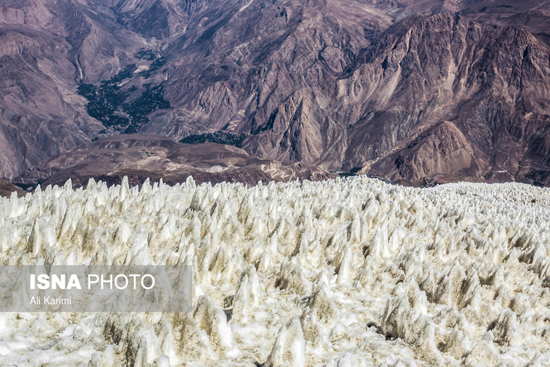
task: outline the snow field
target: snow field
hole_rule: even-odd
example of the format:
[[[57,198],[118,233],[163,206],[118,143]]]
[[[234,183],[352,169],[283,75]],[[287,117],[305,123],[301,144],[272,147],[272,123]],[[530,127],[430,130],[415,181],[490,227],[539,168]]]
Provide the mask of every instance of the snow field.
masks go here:
[[[0,314],[0,365],[35,366],[251,366],[398,366],[550,366],[550,190],[518,184],[450,184],[427,190],[393,186],[364,177],[326,181],[261,185],[249,188],[239,184],[197,185],[191,180],[173,187],[159,184],[130,188],[127,181],[113,188],[91,180],[86,189],[73,190],[70,181],[63,187],[39,189],[23,198],[0,199],[0,240],[2,264],[117,264],[121,265],[192,264],[194,270],[193,313],[8,313]]]

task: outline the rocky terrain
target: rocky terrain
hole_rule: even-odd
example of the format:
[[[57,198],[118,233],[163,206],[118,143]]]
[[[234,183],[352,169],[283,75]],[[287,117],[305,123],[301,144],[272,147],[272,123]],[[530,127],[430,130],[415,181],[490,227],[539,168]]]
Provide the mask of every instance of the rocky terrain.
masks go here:
[[[73,190],[71,186],[42,188],[21,198],[0,199],[0,257],[2,265],[155,264],[193,264],[192,313],[104,313],[0,313],[0,364],[22,366],[160,367],[179,366],[379,366],[383,367],[476,366],[545,367],[550,360],[550,228],[550,189],[520,184],[451,184],[429,189],[405,188],[362,177],[322,181],[260,184],[250,187],[240,184],[198,185],[190,178],[174,187],[146,181],[139,187],[130,188],[128,179],[109,187],[103,182],[90,181],[86,188]]]
[[[272,181],[283,182],[307,179],[315,181],[333,177],[336,175],[315,167],[309,167],[300,162],[289,165],[282,165],[278,162],[252,157],[243,150],[232,146],[213,143],[203,143],[198,149],[196,145],[179,143],[169,138],[148,134],[132,134],[130,135],[118,135],[80,146],[72,151],[54,156],[12,181],[20,186],[27,188],[35,188],[39,183],[43,186],[52,185],[63,186],[70,178],[74,187],[86,186],[91,177],[109,184],[121,184],[123,176],[128,176],[131,186],[140,185],[148,178],[151,183],[163,180],[167,185],[185,182],[190,175],[199,183],[239,182],[254,186],[259,181],[268,182]]]
[[[11,193],[15,193],[19,196],[25,195],[27,192],[20,188],[12,184],[11,182],[0,179],[0,197],[9,197],[13,194]]]
[[[487,182],[516,181],[549,185],[550,68],[549,3],[544,1],[358,0],[347,1],[331,0],[228,0],[216,1],[160,0],[84,0],[2,0],[0,6],[0,175],[13,179],[55,155],[68,152],[95,139],[118,134],[151,133],[185,141],[233,144],[251,156],[288,165],[296,162],[330,171],[357,171],[395,180],[414,181],[435,175]]]

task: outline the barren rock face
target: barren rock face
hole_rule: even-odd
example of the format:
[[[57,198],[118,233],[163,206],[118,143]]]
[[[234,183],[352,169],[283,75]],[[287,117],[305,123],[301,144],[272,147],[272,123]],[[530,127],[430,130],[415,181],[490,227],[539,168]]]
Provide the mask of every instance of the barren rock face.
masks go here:
[[[550,82],[548,20],[549,5],[542,1],[301,1],[230,0],[216,1],[129,0],[106,1],[4,1],[0,26],[2,98],[0,102],[0,174],[11,179],[53,155],[63,153],[96,138],[125,133],[154,133],[180,140],[185,138],[202,140],[225,134],[243,136],[238,146],[254,157],[290,164],[298,162],[331,170],[359,170],[393,179],[414,180],[422,176],[449,175],[465,179],[495,181],[515,180],[541,184],[549,183],[550,146],[547,140],[550,110],[548,99]],[[414,152],[408,147],[422,136],[425,142]],[[454,126],[450,137],[442,138],[442,127]]]
[[[160,39],[165,38],[174,34],[185,32],[189,14],[183,6],[184,1],[163,0],[159,1],[153,0],[144,0],[140,1],[126,0],[116,1],[115,0],[113,10],[119,19],[116,20],[135,32],[146,37],[154,37]],[[195,3],[194,0],[189,3]]]
[[[468,177],[475,176],[479,171],[487,170],[486,155],[470,143],[466,136],[451,122],[443,122],[430,127],[409,143],[407,147],[375,163],[368,172],[383,173],[392,180],[396,180],[402,177],[406,177],[412,181],[416,181],[428,176],[433,176],[434,173],[446,176]]]
[[[550,75],[546,63],[548,48],[532,35],[522,30],[493,28],[476,24],[463,18],[440,15],[406,20],[390,29],[380,47],[348,79],[341,81],[343,103],[350,106],[358,102],[362,102],[365,116],[352,127],[350,143],[344,163],[352,167],[364,167],[372,159],[390,160],[396,155],[401,155],[400,166],[409,166],[409,172],[402,172],[402,177],[412,179],[423,174],[446,173],[437,168],[437,162],[431,162],[428,172],[412,168],[418,163],[407,160],[407,151],[411,144],[418,144],[418,134],[429,139],[441,139],[441,128],[434,126],[442,120],[450,120],[459,131],[447,131],[449,135],[441,146],[423,147],[427,154],[435,157],[447,148],[449,154],[461,155],[460,150],[467,144],[475,152],[476,163],[466,167],[460,162],[453,166],[457,173],[466,168],[471,176],[483,177],[492,171],[505,171],[512,177],[519,178],[526,173],[521,161],[537,161],[539,165],[546,166],[549,158],[544,154],[532,155],[525,147],[541,146],[539,134],[532,129],[535,124],[542,130],[547,128],[547,105],[542,96],[548,88],[537,83]],[[536,99],[540,101],[530,114],[526,113]],[[382,173],[389,173],[391,163],[387,162]],[[393,150],[400,152],[390,157],[384,156]],[[463,142],[457,146],[452,142],[457,139]],[[523,82],[527,79],[534,80],[534,84]],[[357,97],[349,99],[352,90]],[[428,133],[437,135],[428,138]]]
[[[94,263],[113,264],[188,264],[193,266],[192,313],[1,313],[0,365],[39,366],[55,361],[55,366],[220,366],[262,365],[269,366],[547,366],[550,359],[549,326],[550,230],[550,191],[522,184],[451,184],[430,189],[405,188],[362,177],[314,182],[273,183],[248,187],[241,184],[198,185],[191,179],[173,187],[160,183],[131,188],[126,178],[118,187],[91,180],[85,189],[72,190],[70,181],[63,187],[46,187],[24,197],[0,198],[0,240],[2,264],[83,264]]]

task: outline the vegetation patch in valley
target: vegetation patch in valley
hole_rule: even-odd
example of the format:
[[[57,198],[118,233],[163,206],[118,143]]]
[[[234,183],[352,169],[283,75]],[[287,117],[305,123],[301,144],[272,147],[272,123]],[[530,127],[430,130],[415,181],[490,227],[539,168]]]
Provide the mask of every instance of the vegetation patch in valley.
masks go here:
[[[208,133],[191,135],[179,141],[182,143],[195,144],[209,142],[215,143],[235,146],[241,148],[243,142],[247,135],[245,134],[238,134],[233,132],[223,131],[220,130],[213,133]]]
[[[106,128],[111,128],[119,132],[128,134],[138,132],[141,127],[149,121],[148,115],[158,110],[170,108],[170,103],[164,99],[164,92],[162,84],[153,87],[151,83],[143,85],[144,90],[138,98],[130,98],[139,89],[134,85],[124,88],[124,84],[133,78],[138,77],[149,78],[152,72],[161,67],[166,61],[162,58],[155,59],[155,55],[150,51],[140,51],[135,56],[141,59],[148,60],[154,59],[147,70],[136,73],[136,64],[130,64],[117,74],[108,80],[102,82],[98,85],[88,84],[80,84],[77,92],[88,100],[87,109],[88,114],[102,122]]]

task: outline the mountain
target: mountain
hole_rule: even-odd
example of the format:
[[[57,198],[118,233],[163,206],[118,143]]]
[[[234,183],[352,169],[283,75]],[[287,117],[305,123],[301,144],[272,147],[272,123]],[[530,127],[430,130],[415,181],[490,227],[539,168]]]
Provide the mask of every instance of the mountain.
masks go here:
[[[80,81],[96,83],[126,64],[133,51],[142,46],[141,40],[116,22],[108,13],[94,12],[87,6],[76,1],[66,0],[52,1],[2,0],[0,4],[0,110],[0,174],[7,177],[13,177],[52,155],[69,150],[90,140],[104,128],[101,122],[90,116],[86,110],[87,100],[77,94]]]
[[[546,96],[550,93],[549,48],[535,36],[522,29],[485,26],[457,16],[434,15],[412,17],[397,24],[388,30],[379,45],[360,61],[350,77],[339,82],[343,88],[342,109],[362,111],[349,131],[351,136],[343,163],[349,168],[369,166],[391,178],[417,179],[423,176],[444,173],[468,177],[481,177],[487,180],[520,180],[548,170],[549,161],[547,136],[550,122],[550,105]],[[435,163],[442,156],[447,160],[441,167]],[[355,102],[361,103],[360,110],[349,106]],[[548,176],[539,178],[548,184]]]
[[[550,80],[550,4],[543,1],[520,1],[320,0],[266,1],[112,0],[4,1],[0,29],[2,88],[0,102],[0,174],[11,179],[55,155],[75,151],[83,144],[117,134],[157,134],[179,141],[233,144],[251,156],[288,165],[297,163],[327,171],[361,172],[394,180],[414,181],[435,175],[479,181],[518,181],[550,185],[550,106],[548,100]]]

